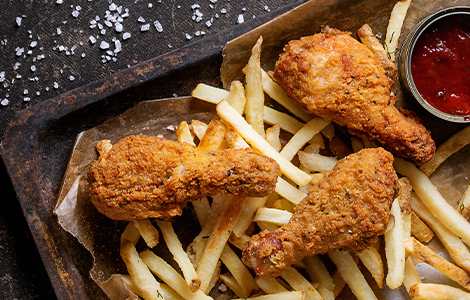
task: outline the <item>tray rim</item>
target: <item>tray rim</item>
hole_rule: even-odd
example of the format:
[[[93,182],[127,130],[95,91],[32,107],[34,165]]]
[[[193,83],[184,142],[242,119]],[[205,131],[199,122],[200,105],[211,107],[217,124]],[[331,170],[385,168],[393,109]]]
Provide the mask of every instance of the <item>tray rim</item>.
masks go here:
[[[44,197],[41,193],[41,184],[36,180],[25,180],[25,178],[38,179],[38,173],[35,155],[38,151],[38,143],[54,123],[68,114],[105,99],[115,94],[144,84],[214,56],[221,55],[224,47],[227,42],[263,24],[308,1],[309,0],[298,0],[256,18],[216,33],[205,38],[138,64],[39,103],[33,106],[17,112],[8,125],[0,141],[0,153],[20,204],[57,298],[62,299],[88,299],[82,277],[67,253],[61,253],[58,245],[61,241],[54,241],[46,234],[55,233],[55,238],[64,233],[62,228],[55,228],[43,220],[45,214],[40,214],[38,209],[51,216],[52,212],[47,212],[45,207],[32,205],[33,203],[45,201]],[[124,79],[129,77],[137,79],[131,83],[119,84]],[[207,51],[191,51],[202,47]],[[174,62],[174,57],[179,57],[178,61]],[[99,88],[98,94],[92,92]]]

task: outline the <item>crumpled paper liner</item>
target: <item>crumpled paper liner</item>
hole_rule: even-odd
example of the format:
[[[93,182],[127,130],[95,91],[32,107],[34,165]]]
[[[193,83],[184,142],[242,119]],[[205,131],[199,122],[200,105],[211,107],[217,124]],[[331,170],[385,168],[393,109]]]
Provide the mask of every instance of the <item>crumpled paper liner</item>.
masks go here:
[[[95,147],[97,142],[103,139],[111,140],[113,144],[127,135],[138,134],[159,135],[169,139],[175,139],[175,129],[182,120],[189,122],[194,119],[206,122],[217,117],[213,105],[188,97],[142,102],[121,115],[78,135],[64,177],[55,210],[60,225],[77,239],[93,255],[94,263],[90,275],[111,299],[136,299],[134,295],[125,288],[121,280],[111,274],[128,273],[119,256],[119,238],[127,222],[113,221],[98,213],[89,200],[86,173],[90,165],[98,156]],[[374,32],[378,32],[385,36],[388,20],[395,1],[344,1],[335,0],[331,1],[311,1],[228,43],[223,51],[224,61],[221,70],[221,78],[226,88],[233,79],[244,80],[241,70],[248,60],[252,48],[259,36],[264,36],[261,57],[262,67],[266,70],[272,70],[275,62],[283,47],[289,40],[319,32],[321,25],[326,24],[354,34],[365,23],[369,24]],[[466,147],[445,161],[442,166],[430,177],[441,193],[452,206],[457,207],[457,203],[465,189],[470,177],[470,169],[467,160],[470,154],[470,147]],[[413,0],[404,23],[399,46],[414,25],[427,15],[446,7],[466,4],[466,1],[435,1]],[[463,126],[445,123],[420,115],[424,123],[431,132],[438,145]],[[182,239],[183,246],[188,244],[190,240],[198,232],[188,232],[199,228],[189,211],[176,219],[175,229]],[[381,290],[374,284],[366,270],[365,274],[379,299],[409,299],[403,287],[394,291],[385,288]],[[425,281],[455,284],[430,268],[419,264],[418,269]],[[398,85],[397,105],[412,108],[410,101],[405,99]],[[430,244],[435,251],[447,257],[447,253],[438,240]],[[157,246],[154,250],[163,258],[172,256],[164,248]],[[355,299],[347,287],[338,299]],[[216,293],[211,296],[218,297],[221,293]]]

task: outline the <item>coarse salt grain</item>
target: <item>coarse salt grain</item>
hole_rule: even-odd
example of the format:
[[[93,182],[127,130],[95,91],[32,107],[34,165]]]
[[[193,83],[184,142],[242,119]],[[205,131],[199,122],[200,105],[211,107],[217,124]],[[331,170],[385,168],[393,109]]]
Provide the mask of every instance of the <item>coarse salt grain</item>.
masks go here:
[[[161,24],[157,19],[154,23],[153,23],[156,28],[156,29],[158,32],[162,32],[163,30],[163,28]]]
[[[21,26],[22,20],[22,18],[20,17],[16,17],[16,23],[18,27]]]
[[[123,28],[123,25],[120,23],[115,23],[115,28],[116,32],[122,32]]]
[[[147,31],[150,29],[150,24],[145,24],[141,26],[141,30],[142,32]]]
[[[114,53],[119,53],[121,50],[121,42],[118,40],[115,41],[115,46]]]
[[[109,48],[109,43],[105,42],[107,41],[102,41],[100,44],[100,48],[104,50]]]
[[[24,100],[24,102],[28,102],[32,99],[29,97],[25,97]]]
[[[244,23],[244,17],[241,13],[238,17],[237,21],[237,25],[238,24]]]
[[[130,38],[131,37],[131,33],[127,32],[126,31],[123,35],[123,40],[126,40]]]
[[[72,12],[72,16],[75,18],[77,18],[79,15],[79,11],[76,10]]]
[[[9,101],[7,99],[3,99],[0,103],[1,103],[1,105],[5,106],[9,104]]]

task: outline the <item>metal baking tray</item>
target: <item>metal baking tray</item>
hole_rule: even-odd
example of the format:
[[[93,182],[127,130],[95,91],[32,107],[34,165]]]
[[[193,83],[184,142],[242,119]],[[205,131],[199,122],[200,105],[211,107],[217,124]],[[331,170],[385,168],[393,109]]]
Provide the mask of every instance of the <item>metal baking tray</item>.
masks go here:
[[[223,48],[228,41],[307,1],[298,1],[279,9],[166,54],[160,56],[40,103],[30,108],[20,111],[9,125],[4,134],[0,151],[25,216],[58,299],[106,299],[106,296],[90,277],[88,273],[92,265],[91,255],[79,243],[73,236],[64,231],[58,223],[53,210],[74,141],[78,133],[93,127],[119,114],[145,100],[173,97],[175,93],[180,96],[189,95],[191,91],[200,81],[220,87],[220,70]]]

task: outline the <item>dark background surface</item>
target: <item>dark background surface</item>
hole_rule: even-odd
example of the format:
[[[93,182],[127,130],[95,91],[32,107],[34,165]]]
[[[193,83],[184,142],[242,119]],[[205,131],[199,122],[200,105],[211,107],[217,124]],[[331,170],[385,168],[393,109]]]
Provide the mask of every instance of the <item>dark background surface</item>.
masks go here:
[[[144,61],[182,47],[216,33],[238,25],[241,21],[245,22],[291,3],[286,0],[256,0],[252,1],[204,0],[187,1],[141,0],[130,1],[84,0],[64,1],[50,0],[26,1],[0,0],[0,137],[10,122],[16,117],[16,112]],[[0,299],[54,299],[55,295],[4,165],[0,161],[0,176],[2,192],[0,199]],[[108,10],[113,16],[120,8],[123,28],[122,33],[115,30],[115,21],[110,28],[105,23]],[[99,48],[103,40],[111,45],[107,51]],[[121,51],[117,52],[114,40],[121,41]],[[129,39],[123,40],[124,32],[132,34]],[[143,32],[141,27],[148,24],[149,29]],[[90,42],[90,35],[96,39],[96,43]],[[162,26],[154,25],[157,20]],[[116,10],[110,7],[114,2]]]

